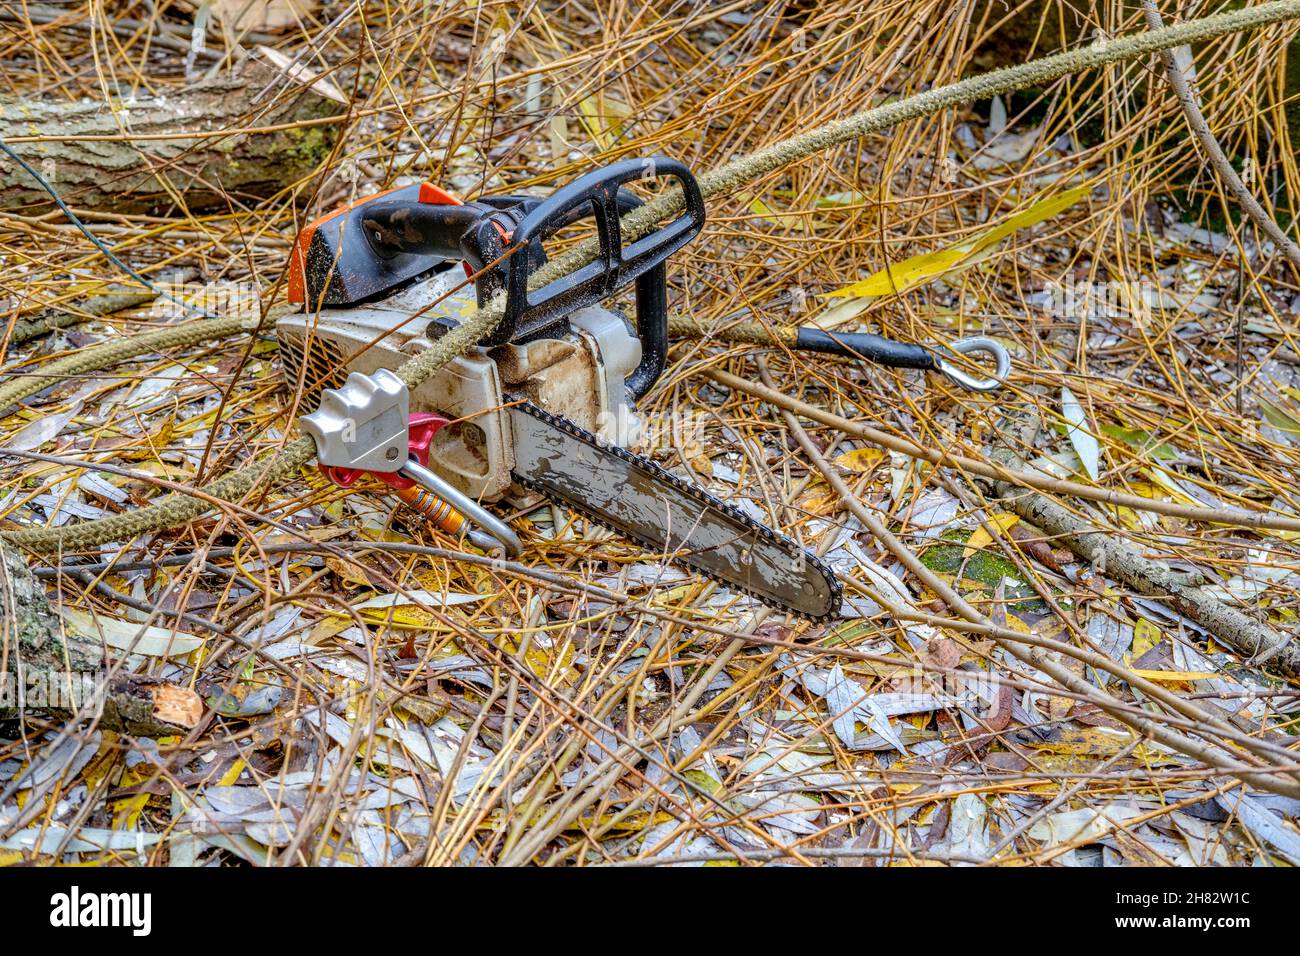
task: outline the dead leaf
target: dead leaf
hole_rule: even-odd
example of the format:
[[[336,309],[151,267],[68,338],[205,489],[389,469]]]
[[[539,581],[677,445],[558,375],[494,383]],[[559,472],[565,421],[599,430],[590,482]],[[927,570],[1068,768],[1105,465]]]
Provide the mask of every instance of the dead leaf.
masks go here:
[[[169,684],[159,684],[152,688],[154,704],[153,717],[159,721],[190,729],[198,725],[203,716],[203,706],[201,698],[194,691]]]

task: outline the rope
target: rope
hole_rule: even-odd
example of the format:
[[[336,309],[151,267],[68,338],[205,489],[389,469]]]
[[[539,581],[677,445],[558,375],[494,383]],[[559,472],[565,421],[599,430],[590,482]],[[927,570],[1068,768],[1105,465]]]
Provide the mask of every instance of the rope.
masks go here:
[[[257,320],[247,317],[198,320],[114,340],[76,351],[72,354],[46,363],[33,373],[11,372],[15,379],[0,386],[0,411],[52,385],[82,375],[88,374],[135,357],[175,347],[182,347],[235,335],[245,331],[256,331],[259,325]]]
[[[704,197],[735,192],[742,185],[815,154],[892,126],[964,104],[1047,83],[1066,75],[1300,17],[1300,0],[1277,0],[1087,46],[966,79],[865,110],[740,157],[698,179]],[[113,517],[43,529],[11,531],[0,534],[1,542],[43,553],[88,548],[188,523],[209,510],[207,501],[172,494],[155,505]],[[496,328],[504,313],[503,293],[436,342],[428,351],[402,365],[395,373],[413,389],[448,362],[463,354]],[[288,479],[315,456],[314,442],[305,436],[203,487],[205,495],[238,502],[254,488]],[[621,218],[626,242],[650,233],[654,225],[684,208],[680,190],[672,190]],[[535,288],[568,274],[595,259],[599,244],[592,238],[550,261],[529,282]],[[86,374],[121,358],[105,348],[79,362],[76,374]],[[206,338],[220,337],[213,319],[189,324]]]

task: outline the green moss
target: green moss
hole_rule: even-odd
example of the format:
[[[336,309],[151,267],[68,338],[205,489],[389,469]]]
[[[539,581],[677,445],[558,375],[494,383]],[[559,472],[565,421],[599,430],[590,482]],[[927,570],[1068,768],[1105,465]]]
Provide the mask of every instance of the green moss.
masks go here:
[[[991,595],[1005,581],[1004,596],[1008,603],[1008,610],[1018,613],[1040,614],[1048,610],[1029,583],[1024,579],[1016,565],[1001,553],[988,549],[979,549],[967,559],[965,555],[965,542],[973,535],[972,531],[957,530],[945,532],[942,536],[943,543],[932,545],[920,555],[921,562],[932,571],[953,578],[953,586],[960,591],[978,590]]]
[[[920,556],[922,563],[931,570],[941,574],[956,575],[961,567],[965,542],[972,532],[961,532],[947,531],[940,536],[944,540],[957,542],[953,544],[937,544],[926,549]]]
[[[288,155],[293,162],[305,168],[312,168],[323,162],[332,146],[332,136],[321,126],[297,127],[283,131],[280,135],[282,152]]]

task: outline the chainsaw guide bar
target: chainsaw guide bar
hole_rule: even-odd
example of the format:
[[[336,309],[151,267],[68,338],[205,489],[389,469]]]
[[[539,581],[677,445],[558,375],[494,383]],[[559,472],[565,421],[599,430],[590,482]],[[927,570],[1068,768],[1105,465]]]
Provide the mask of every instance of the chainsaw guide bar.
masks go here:
[[[637,454],[607,443],[568,420],[525,402],[510,407],[516,454],[515,478],[524,486],[663,557],[680,563],[728,588],[743,592],[768,605],[818,623],[839,614],[842,586],[820,558],[737,509]]]

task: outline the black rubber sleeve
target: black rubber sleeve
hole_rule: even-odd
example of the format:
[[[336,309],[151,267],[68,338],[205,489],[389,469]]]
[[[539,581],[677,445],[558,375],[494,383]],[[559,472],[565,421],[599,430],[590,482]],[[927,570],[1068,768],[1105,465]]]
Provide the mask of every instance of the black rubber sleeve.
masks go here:
[[[938,369],[937,359],[933,352],[923,346],[898,342],[872,333],[830,333],[812,327],[802,327],[797,330],[794,346],[795,350],[832,354],[852,358],[864,359],[884,366],[930,370]]]
[[[462,255],[459,243],[461,235],[485,216],[484,208],[476,205],[426,204],[401,201],[379,201],[368,204],[364,209],[361,223],[370,246],[381,259],[390,259],[402,253],[446,259],[459,259]]]

